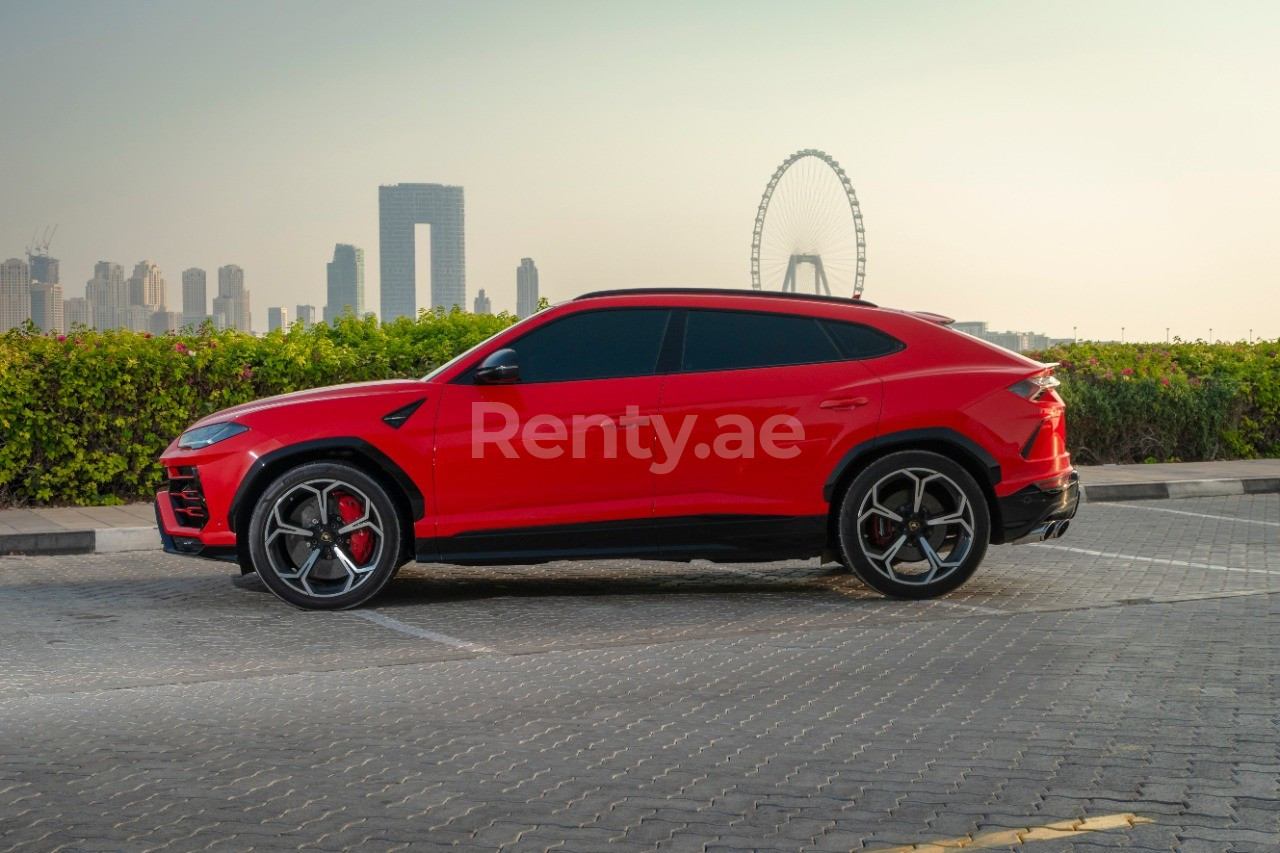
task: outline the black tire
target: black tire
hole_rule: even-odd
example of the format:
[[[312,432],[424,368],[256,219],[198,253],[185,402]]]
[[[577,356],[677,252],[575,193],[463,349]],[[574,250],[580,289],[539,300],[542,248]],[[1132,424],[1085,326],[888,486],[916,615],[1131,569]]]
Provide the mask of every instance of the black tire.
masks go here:
[[[985,496],[975,479],[963,466],[942,455],[926,451],[901,451],[879,458],[856,475],[845,490],[838,505],[837,530],[841,559],[864,583],[886,596],[908,599],[924,599],[944,595],[965,583],[980,566],[990,539],[990,515]]]
[[[376,596],[399,569],[403,547],[401,522],[392,498],[378,482],[359,469],[336,461],[301,464],[275,479],[256,502],[247,530],[249,555],[254,569],[268,589],[287,603],[306,609],[340,610],[358,606]],[[364,512],[351,522],[345,517],[358,511]]]

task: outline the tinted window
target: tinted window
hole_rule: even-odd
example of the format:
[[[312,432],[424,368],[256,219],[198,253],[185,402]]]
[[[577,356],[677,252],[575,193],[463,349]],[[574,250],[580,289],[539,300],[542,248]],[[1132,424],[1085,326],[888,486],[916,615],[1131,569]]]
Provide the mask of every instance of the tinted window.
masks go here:
[[[536,329],[511,345],[517,354],[522,382],[548,382],[650,375],[655,371],[669,314],[666,309],[618,309],[575,314]]]
[[[867,359],[891,353],[903,348],[903,344],[895,338],[875,329],[858,324],[824,320],[820,321],[834,339],[846,359]]]
[[[686,371],[710,371],[826,362],[842,360],[833,343],[814,318],[759,313],[690,310],[688,314],[682,368]]]

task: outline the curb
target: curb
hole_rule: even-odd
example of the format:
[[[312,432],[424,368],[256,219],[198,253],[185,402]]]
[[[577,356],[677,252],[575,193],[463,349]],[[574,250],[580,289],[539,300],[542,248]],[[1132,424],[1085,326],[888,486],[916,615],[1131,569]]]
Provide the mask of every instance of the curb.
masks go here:
[[[65,555],[102,554],[157,550],[162,547],[156,526],[148,526],[36,532],[28,533],[0,534],[0,555]]]
[[[1083,502],[1099,502],[1229,496],[1280,493],[1280,477],[1184,480],[1161,482],[1084,485],[1082,497]]]

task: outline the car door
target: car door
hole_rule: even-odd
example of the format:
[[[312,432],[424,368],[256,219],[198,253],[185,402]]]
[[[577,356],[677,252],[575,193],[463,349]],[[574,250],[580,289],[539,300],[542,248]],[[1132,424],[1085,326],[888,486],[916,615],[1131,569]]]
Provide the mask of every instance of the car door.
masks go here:
[[[670,315],[668,309],[622,308],[577,312],[537,327],[510,344],[519,364],[520,381],[504,385],[475,384],[471,370],[443,388],[435,429],[436,548],[440,559],[467,563],[548,559],[588,552],[646,553],[651,550],[653,417],[657,412],[662,380],[657,365]]]
[[[843,452],[855,444],[875,437],[882,397],[880,380],[846,349],[821,318],[760,312],[688,309],[680,371],[667,376],[659,412],[666,435],[689,430],[677,463],[656,468],[654,513],[660,531],[684,528],[681,535],[664,535],[664,542],[693,545],[719,535],[709,529],[691,530],[679,520],[690,519],[693,527],[746,523],[745,531],[776,521],[808,519],[807,527],[819,529],[827,511],[822,486]],[[863,326],[866,335],[856,330],[849,341],[869,335],[885,352],[897,347],[891,339]]]

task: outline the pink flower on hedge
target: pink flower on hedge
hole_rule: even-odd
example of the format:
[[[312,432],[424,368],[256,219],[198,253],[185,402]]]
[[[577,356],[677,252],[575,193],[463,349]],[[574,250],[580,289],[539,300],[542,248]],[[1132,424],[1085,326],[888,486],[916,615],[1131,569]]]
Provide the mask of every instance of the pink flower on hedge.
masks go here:
[[[1123,375],[1128,376],[1133,374],[1134,370],[1130,368],[1126,368],[1122,371]]]
[[[1169,379],[1167,378],[1162,378],[1162,384],[1167,387],[1171,384]]]
[[[185,345],[181,343],[175,344],[175,351],[181,353],[186,351]]]
[[[210,342],[209,344],[210,348],[215,349],[219,346],[216,342]]]
[[[250,378],[254,372],[246,365],[241,372],[241,378],[246,379]]]
[[[153,337],[152,333],[147,332],[147,333],[143,334],[146,339],[150,339]]]
[[[1097,365],[1098,361],[1094,358],[1090,358],[1087,362],[1091,365]]]
[[[59,335],[57,339],[60,342],[64,342],[68,339],[63,335]]]
[[[1109,379],[1113,379],[1115,374],[1111,372],[1107,372],[1104,376],[1104,378]]]

